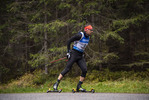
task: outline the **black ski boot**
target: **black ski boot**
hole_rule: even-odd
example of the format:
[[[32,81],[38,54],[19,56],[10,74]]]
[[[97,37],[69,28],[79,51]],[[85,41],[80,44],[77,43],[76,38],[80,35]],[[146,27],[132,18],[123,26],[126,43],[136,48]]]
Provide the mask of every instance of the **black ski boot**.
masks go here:
[[[81,86],[82,83],[83,85],[83,82],[79,81],[79,83],[78,83],[76,91],[79,92],[86,92],[86,89],[83,89]]]
[[[86,89],[84,89],[81,87],[79,88],[77,88],[77,92],[86,92]]]
[[[53,89],[56,90],[57,90],[58,86],[60,82],[59,78],[56,83],[53,85]]]
[[[57,82],[53,85],[53,89],[56,90],[57,90],[59,83]]]

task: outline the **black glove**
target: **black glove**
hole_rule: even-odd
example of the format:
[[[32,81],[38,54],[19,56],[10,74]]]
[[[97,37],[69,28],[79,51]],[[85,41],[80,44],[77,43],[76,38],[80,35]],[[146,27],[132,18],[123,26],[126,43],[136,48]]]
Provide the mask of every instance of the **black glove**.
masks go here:
[[[72,52],[69,52],[71,51],[67,52],[67,59],[70,59],[71,55],[69,54]]]

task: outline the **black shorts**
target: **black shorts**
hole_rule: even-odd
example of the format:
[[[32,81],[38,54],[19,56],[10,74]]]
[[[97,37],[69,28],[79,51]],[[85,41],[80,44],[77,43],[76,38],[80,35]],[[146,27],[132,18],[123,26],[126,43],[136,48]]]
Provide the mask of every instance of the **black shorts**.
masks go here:
[[[87,72],[87,68],[85,60],[83,56],[83,53],[80,52],[76,50],[72,50],[71,54],[70,55],[70,59],[69,59],[65,68],[61,73],[63,76],[67,73],[68,73],[70,69],[71,69],[73,64],[76,62],[80,68],[82,72],[81,76],[84,77],[85,77]]]

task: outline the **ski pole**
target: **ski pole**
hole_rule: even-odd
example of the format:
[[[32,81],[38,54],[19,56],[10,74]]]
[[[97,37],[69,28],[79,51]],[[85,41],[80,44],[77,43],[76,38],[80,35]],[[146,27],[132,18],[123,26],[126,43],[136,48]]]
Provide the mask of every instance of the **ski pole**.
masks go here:
[[[68,57],[64,57],[59,59],[49,62],[52,63],[62,60],[67,58]],[[66,61],[68,61],[67,59]]]

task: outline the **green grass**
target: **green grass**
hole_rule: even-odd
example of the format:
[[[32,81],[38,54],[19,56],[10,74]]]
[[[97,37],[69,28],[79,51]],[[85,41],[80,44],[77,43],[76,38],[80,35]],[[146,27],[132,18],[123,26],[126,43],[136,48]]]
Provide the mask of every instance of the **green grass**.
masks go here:
[[[96,92],[102,93],[106,92],[111,93],[149,93],[149,81],[145,81],[131,80],[123,80],[121,81],[111,81],[97,82],[95,83],[87,81],[83,83],[85,84],[82,85],[82,87],[88,90],[90,90],[90,89],[94,88]],[[76,88],[77,82],[76,80],[75,83],[71,81],[69,83],[69,80],[66,81],[62,82],[61,83],[60,87],[62,87],[64,92],[69,92],[73,89],[71,88]]]
[[[149,93],[149,87],[148,89],[149,83],[148,85],[146,81],[143,82],[137,81],[123,80],[125,81],[113,81],[115,82],[111,81],[101,82],[95,84],[95,88],[97,88],[96,92],[105,92],[120,93]],[[89,87],[88,85],[87,87]]]
[[[91,90],[89,89],[94,88],[95,90],[95,92],[104,93],[149,93],[149,85],[148,72],[136,73],[132,71],[128,72],[110,72],[109,70],[106,70],[102,71],[93,71],[86,76],[86,79],[83,84],[82,87],[86,89],[87,90]],[[7,84],[2,85],[1,83],[0,86],[0,93],[45,93],[50,87],[51,89],[53,88],[53,84],[56,82],[57,78],[58,75],[53,73],[49,74],[51,75],[44,74],[41,70],[38,70],[33,73],[27,73],[25,74],[21,77],[16,80],[14,80],[11,82]],[[64,77],[60,83],[59,88],[63,88],[63,92],[71,92],[72,90],[72,88],[76,88],[77,85],[79,80],[79,76],[77,77],[71,77],[71,75],[66,75],[66,77]]]
[[[145,80],[141,81],[137,80],[131,80],[123,79],[125,80],[117,81],[109,81],[97,82],[87,80],[83,83],[82,87],[88,89],[86,90],[91,90],[89,89],[94,88],[95,90],[95,92],[104,93],[104,92],[109,93],[149,93],[149,81]],[[56,80],[48,81],[47,81],[42,85],[34,86],[24,87],[8,85],[0,85],[0,93],[44,93],[49,89],[47,88],[52,88],[53,85]],[[76,86],[78,82],[79,77],[75,78],[64,78],[61,82],[59,86],[59,88],[62,88],[63,90],[63,92],[71,92],[72,88],[76,88]]]

